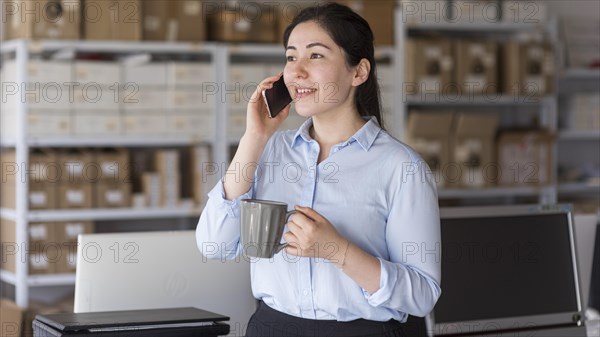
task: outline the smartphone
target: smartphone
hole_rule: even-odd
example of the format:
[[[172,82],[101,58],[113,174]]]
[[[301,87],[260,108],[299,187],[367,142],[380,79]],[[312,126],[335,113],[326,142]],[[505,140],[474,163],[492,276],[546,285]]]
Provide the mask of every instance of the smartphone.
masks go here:
[[[271,89],[264,90],[262,94],[267,107],[267,109],[271,118],[275,117],[281,111],[288,105],[292,102],[292,98],[289,93],[288,89],[285,84],[284,80],[283,75],[274,83]]]

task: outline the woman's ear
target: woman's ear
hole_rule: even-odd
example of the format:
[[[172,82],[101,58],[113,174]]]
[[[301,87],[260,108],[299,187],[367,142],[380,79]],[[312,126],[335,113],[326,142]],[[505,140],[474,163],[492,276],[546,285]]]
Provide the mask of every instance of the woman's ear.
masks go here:
[[[371,66],[369,61],[365,58],[363,58],[356,67],[356,70],[355,75],[352,82],[352,85],[356,87],[362,84],[367,81],[370,72]]]

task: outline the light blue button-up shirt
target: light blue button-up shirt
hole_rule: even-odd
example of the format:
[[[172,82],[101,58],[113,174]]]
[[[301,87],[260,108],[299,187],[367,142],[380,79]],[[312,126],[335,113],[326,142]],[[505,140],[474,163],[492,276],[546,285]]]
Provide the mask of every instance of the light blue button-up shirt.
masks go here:
[[[209,194],[209,198],[196,230],[198,246],[206,257],[220,259],[250,259],[244,255],[240,243],[240,200],[246,198],[273,200],[287,203],[290,210],[296,205],[311,207],[330,221],[340,234],[379,260],[381,268],[380,287],[375,293],[369,294],[334,264],[324,259],[292,256],[283,251],[270,259],[251,259],[251,276],[253,295],[274,309],[297,317],[346,321],[362,318],[379,321],[395,320],[404,321],[408,314],[424,316],[432,309],[440,294],[441,254],[439,215],[436,186],[430,171],[416,152],[381,129],[374,116],[348,140],[333,147],[327,159],[318,164],[320,146],[308,133],[313,121],[309,119],[296,131],[277,132],[269,140],[258,164],[251,190],[233,201],[225,200],[221,181]],[[249,168],[238,168],[227,173],[227,179],[248,179],[244,173]]]

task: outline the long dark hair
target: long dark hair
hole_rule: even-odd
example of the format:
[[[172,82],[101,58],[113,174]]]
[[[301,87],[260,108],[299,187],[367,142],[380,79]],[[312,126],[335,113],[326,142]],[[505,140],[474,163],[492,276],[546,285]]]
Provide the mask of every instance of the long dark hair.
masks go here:
[[[320,25],[329,35],[335,43],[345,51],[346,63],[350,66],[356,66],[363,58],[369,60],[371,68],[368,79],[357,88],[354,99],[356,108],[361,116],[375,116],[382,128],[383,124],[380,102],[380,95],[374,54],[373,33],[367,21],[348,7],[337,3],[327,3],[327,4],[304,8],[292,21],[289,26],[285,29],[283,37],[283,46],[287,48],[289,38],[292,31],[298,24],[309,21],[313,21]]]

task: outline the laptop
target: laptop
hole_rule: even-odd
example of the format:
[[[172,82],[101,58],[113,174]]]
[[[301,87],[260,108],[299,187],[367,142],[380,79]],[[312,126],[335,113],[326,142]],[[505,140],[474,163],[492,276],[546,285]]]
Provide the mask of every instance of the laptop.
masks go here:
[[[229,327],[226,323],[229,317],[196,308],[172,308],[166,309],[120,311],[85,313],[68,313],[37,315],[33,323],[34,335],[39,336],[110,336],[166,336],[164,335],[187,337],[202,335],[209,335],[213,336],[224,335],[229,332]]]
[[[444,208],[440,209],[442,248],[442,295],[433,310],[426,319],[428,334],[432,336],[489,336],[527,334],[533,336],[585,336],[585,329],[582,325],[583,314],[571,209],[569,205],[542,206],[538,205]]]
[[[194,231],[162,231],[155,232],[85,234],[78,237],[78,246],[74,309],[75,313],[166,308],[194,307],[218,313],[230,317],[231,335],[244,336],[247,323],[256,308],[256,301],[252,294],[250,280],[250,263],[242,258],[230,261],[209,260],[202,256],[197,247]]]

